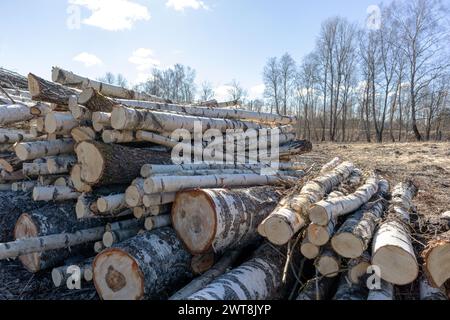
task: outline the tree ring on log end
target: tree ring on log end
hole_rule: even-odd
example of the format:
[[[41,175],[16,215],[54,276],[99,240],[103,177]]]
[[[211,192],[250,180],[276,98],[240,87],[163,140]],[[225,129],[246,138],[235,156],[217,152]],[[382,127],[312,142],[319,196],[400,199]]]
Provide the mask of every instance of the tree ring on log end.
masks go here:
[[[28,159],[29,153],[27,149],[26,145],[22,144],[18,143],[20,144],[16,144],[16,147],[15,145],[14,150],[17,156],[20,160],[25,161]]]
[[[89,184],[94,184],[98,182],[101,178],[105,167],[105,162],[102,153],[97,149],[95,145],[87,142],[83,142],[78,145],[77,150],[77,156],[83,158],[78,160],[83,164],[85,164],[81,166],[81,180]]]
[[[310,220],[314,223],[322,226],[326,226],[328,224],[329,220],[327,212],[324,208],[323,208],[319,206],[315,205],[314,206],[310,208],[309,213]]]
[[[311,243],[305,243],[301,245],[301,252],[304,257],[310,260],[314,259],[318,256],[320,252],[320,248],[317,246]]]
[[[210,251],[215,237],[217,226],[217,217],[214,204],[212,199],[206,192],[199,190],[183,192],[177,194],[172,210],[172,220],[173,226],[179,236],[189,251],[193,254],[201,254]]]
[[[361,277],[367,274],[367,271],[370,266],[370,263],[368,262],[363,261],[361,262],[349,270],[348,275],[349,280],[354,284],[356,284],[360,283]]]
[[[321,226],[314,224],[310,224],[308,228],[308,232],[307,233],[309,241],[317,246],[323,246],[329,242],[330,236],[328,232],[326,227]]]
[[[336,260],[335,258],[328,256],[323,256],[318,259],[316,267],[320,273],[321,274],[326,277],[331,278],[338,276],[338,272],[340,268],[339,264]]]
[[[93,264],[94,284],[98,293],[103,300],[140,300],[144,298],[144,277],[135,259],[127,253],[119,249],[107,249],[96,257]]]
[[[443,286],[450,277],[450,243],[446,243],[438,242],[425,256],[426,265],[425,266],[425,270],[432,284],[433,284],[437,287]]]
[[[289,241],[294,235],[292,230],[289,224],[282,218],[277,216],[273,216],[266,220],[264,224],[264,231],[266,235],[270,238],[270,242],[276,245],[284,245],[289,242]]]
[[[38,228],[32,219],[28,214],[22,214],[19,218],[15,226],[14,233],[14,237],[16,240],[20,239],[37,237],[39,236],[39,232]],[[39,252],[29,254],[20,256],[19,259],[25,268],[29,271],[33,273],[40,271],[40,261],[41,253]]]
[[[418,276],[419,270],[417,262],[414,256],[406,252],[401,248],[396,246],[388,245],[389,246],[384,246],[375,252],[372,258],[372,265],[378,266],[381,270],[381,278],[386,281],[396,285],[406,285],[412,283]]]
[[[345,258],[350,258],[352,259],[360,257],[364,252],[364,246],[363,242],[352,234],[348,233],[342,233],[334,236],[331,241],[332,246],[335,252],[341,256]]]

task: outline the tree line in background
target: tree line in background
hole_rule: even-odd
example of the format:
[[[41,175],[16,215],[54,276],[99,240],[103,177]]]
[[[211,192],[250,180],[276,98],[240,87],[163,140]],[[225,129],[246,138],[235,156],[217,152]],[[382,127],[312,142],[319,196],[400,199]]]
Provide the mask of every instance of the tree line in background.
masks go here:
[[[287,53],[280,58],[274,57],[268,59],[262,74],[265,87],[264,99],[249,100],[247,92],[236,79],[228,85],[229,100],[240,100],[246,109],[284,114],[297,114],[300,119],[298,133],[304,138],[316,141],[338,141],[342,142],[361,141],[371,142],[421,140],[439,140],[450,139],[450,53],[449,12],[441,0],[402,0],[381,7],[381,23],[379,28],[360,27],[344,18],[333,17],[323,22],[313,51],[298,63]],[[142,91],[181,103],[191,103],[195,100],[205,101],[213,99],[215,94],[210,82],[203,82],[198,88],[195,84],[195,70],[181,64],[165,70],[155,69],[150,79],[137,87]],[[102,80],[126,86],[126,81],[123,76],[109,74]]]

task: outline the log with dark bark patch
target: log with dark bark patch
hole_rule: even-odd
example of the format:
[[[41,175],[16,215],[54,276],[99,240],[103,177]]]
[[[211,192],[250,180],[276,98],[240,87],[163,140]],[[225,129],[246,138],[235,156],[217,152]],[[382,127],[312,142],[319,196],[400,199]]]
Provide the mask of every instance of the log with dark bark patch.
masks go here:
[[[110,145],[92,141],[87,141],[79,143],[75,150],[81,165],[81,179],[89,185],[96,186],[115,184],[129,183],[140,175],[140,171],[143,165],[149,162],[157,164],[171,164],[170,154],[162,152],[157,152],[146,149],[130,148],[118,145]]]
[[[112,99],[111,99],[103,95],[97,91],[92,88],[88,88],[83,90],[78,99],[78,103],[86,107],[92,112],[104,112],[111,113],[115,105],[119,104]]]
[[[14,227],[18,219],[22,213],[27,212],[34,210],[43,206],[44,204],[33,202],[35,201],[30,201],[30,197],[29,194],[26,194],[14,192],[0,192],[0,243],[14,241]]]
[[[14,239],[30,238],[53,235],[65,233],[73,233],[80,230],[98,227],[106,223],[94,220],[80,221],[76,219],[73,203],[68,203],[53,205],[49,205],[21,215],[16,223],[14,231]],[[26,269],[32,272],[36,272],[57,266],[63,263],[68,257],[77,253],[88,252],[92,249],[92,244],[89,245],[82,245],[71,248],[65,248],[28,254],[20,257],[20,260]]]
[[[79,92],[73,89],[68,88],[58,84],[50,82],[30,73],[28,76],[28,87],[33,100],[54,103],[61,106],[68,106],[69,102],[70,96],[74,95],[78,96]]]
[[[194,254],[199,254],[211,251],[220,252],[248,244],[258,237],[257,228],[262,221],[272,212],[282,196],[281,192],[276,187],[266,186],[243,189],[206,189],[181,192],[177,195],[172,211],[173,226],[189,251]]]
[[[3,169],[9,173],[11,173],[21,169],[23,161],[18,158],[15,153],[11,153],[9,154],[1,155],[0,161],[0,165]]]
[[[94,280],[97,291],[103,300],[140,300],[145,298],[152,299],[162,299],[168,293],[173,292],[176,286],[183,286],[193,275],[189,268],[190,255],[183,247],[173,230],[169,228],[164,228],[149,232],[145,232],[114,247],[104,251],[94,259]]]
[[[285,257],[276,249],[270,245],[265,244],[255,253],[254,257],[238,267],[230,271],[212,282],[203,289],[190,296],[187,300],[272,300],[281,298],[286,287],[282,280]]]
[[[0,68],[0,86],[4,88],[5,89],[19,89],[28,90],[28,83],[27,78],[14,72],[8,70],[3,68]]]

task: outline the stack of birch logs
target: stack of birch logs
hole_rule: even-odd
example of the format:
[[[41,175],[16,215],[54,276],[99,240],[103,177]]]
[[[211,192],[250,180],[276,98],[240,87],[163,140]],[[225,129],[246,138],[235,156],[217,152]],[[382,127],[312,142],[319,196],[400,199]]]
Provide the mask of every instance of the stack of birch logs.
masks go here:
[[[21,201],[18,206],[24,210],[4,223],[1,219],[0,228],[11,231],[0,243],[0,260],[18,258],[29,272],[50,271],[56,287],[68,285],[74,267],[80,269],[82,280],[93,283],[101,299],[138,299],[170,296],[196,275],[203,274],[172,298],[188,298],[244,258],[244,270],[251,268],[260,275],[253,283],[246,283],[247,278],[242,276],[242,285],[254,286],[249,297],[236,294],[235,298],[279,298],[287,287],[280,252],[267,245],[262,246],[256,228],[276,206],[288,188],[305,176],[304,165],[288,161],[291,157],[312,151],[310,141],[297,140],[294,133],[297,118],[236,109],[236,102],[222,103],[211,101],[194,105],[182,105],[146,94],[88,79],[54,67],[51,82],[30,73],[27,78],[0,68],[0,97],[1,189],[8,193],[10,201]],[[209,141],[216,151],[225,148],[226,131],[256,129],[259,145],[253,146],[238,140],[233,142],[235,149],[225,154],[226,164],[198,160],[209,146],[200,136],[210,129],[223,139]],[[173,165],[172,154],[181,143],[171,137],[171,132],[181,128],[194,136],[191,140],[182,139],[181,147],[193,152],[194,164]],[[278,162],[279,170],[275,176],[266,163],[254,156],[264,143],[268,146],[275,142],[269,136],[278,133],[280,147],[277,154],[268,155]],[[271,289],[260,285],[267,277],[273,278]],[[36,206],[26,207],[32,198]]]
[[[423,265],[421,278],[417,254],[418,250],[414,249],[410,215],[414,209],[412,201],[418,191],[417,186],[410,180],[395,185],[391,193],[389,183],[376,172],[367,173],[365,181],[361,184],[362,172],[349,162],[342,162],[337,157],[322,168],[319,176],[309,181],[282,199],[277,207],[258,227],[258,232],[275,245],[288,245],[301,252],[304,258],[312,261],[315,268],[315,276],[302,286],[297,298],[299,300],[323,300],[327,299],[344,300],[395,300],[394,287],[407,285],[417,280],[420,284],[420,298],[434,300],[447,299],[443,285],[450,277],[448,270],[450,261],[449,218],[447,213],[438,221],[426,222],[427,226],[434,225],[440,232],[439,237],[434,234],[423,252]]]

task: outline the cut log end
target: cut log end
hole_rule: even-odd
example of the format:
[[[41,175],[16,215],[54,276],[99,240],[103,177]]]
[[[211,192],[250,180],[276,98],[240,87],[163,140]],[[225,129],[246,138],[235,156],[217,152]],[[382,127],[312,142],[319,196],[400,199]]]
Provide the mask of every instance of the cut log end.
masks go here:
[[[316,266],[321,275],[326,276],[324,277],[332,278],[338,276],[339,274],[338,272],[340,268],[339,262],[334,258],[330,256],[322,256],[318,258],[316,262]]]
[[[114,129],[119,130],[126,129],[127,112],[126,108],[114,108],[111,118],[111,125]]]
[[[125,197],[127,205],[131,208],[134,208],[139,206],[143,204],[143,197],[138,187],[136,186],[131,186],[127,188]]]
[[[328,243],[329,239],[330,241],[330,236],[327,230],[327,227],[320,226],[315,224],[311,224],[308,228],[308,235],[309,241],[317,246],[323,246]]]
[[[192,260],[191,261],[191,267],[192,271],[196,274],[202,274],[212,268],[215,262],[215,255],[212,253],[206,253],[208,254],[197,255],[193,256]]]
[[[418,276],[419,270],[416,258],[401,248],[396,246],[388,245],[390,246],[385,246],[376,251],[372,259],[372,264],[381,268],[381,277],[386,281],[396,285],[406,285],[414,281]],[[398,272],[399,265],[402,269],[402,273]]]
[[[319,206],[315,205],[310,208],[309,213],[309,217],[312,222],[318,225],[325,226],[327,225],[329,221],[329,217],[327,211],[323,208]]]
[[[101,178],[104,168],[104,160],[103,156],[99,151],[92,143],[83,142],[78,145],[77,150],[77,155],[83,157],[86,163],[94,163],[97,165],[83,166],[81,168],[81,179],[89,184],[94,184]]]
[[[365,249],[363,241],[361,239],[350,233],[343,233],[336,235],[332,238],[331,243],[333,248],[339,255],[343,257],[352,259],[360,257],[363,253]]]
[[[360,282],[362,277],[367,274],[367,271],[370,266],[370,262],[362,261],[356,265],[349,270],[348,275],[348,279],[354,284],[359,284]]]
[[[309,260],[310,260],[316,259],[320,252],[320,248],[312,243],[307,242],[302,244],[300,250],[303,256]]]
[[[436,245],[432,247],[432,249],[428,251],[425,257],[426,262],[425,269],[431,284],[437,287],[443,286],[450,278],[450,243],[446,242],[447,243],[436,243]]]
[[[267,237],[273,244],[278,245],[283,245],[287,243],[292,238],[294,234],[289,224],[283,219],[277,216],[273,216],[266,220],[264,224],[264,232]]]
[[[29,152],[27,148],[24,144],[17,144],[14,148],[15,152],[17,156],[20,160],[25,161],[27,160],[29,156]]]
[[[32,97],[35,97],[40,95],[41,88],[38,80],[31,74],[29,74],[28,77],[28,89]]]
[[[19,218],[16,224],[14,231],[14,237],[16,240],[19,239],[30,238],[39,236],[38,228],[31,218],[29,214],[22,214]],[[38,252],[29,254],[18,257],[25,268],[29,271],[33,273],[40,271],[40,260],[41,254]]]
[[[80,94],[78,98],[78,104],[83,105],[84,105],[92,99],[95,95],[95,90],[92,88],[85,88]]]
[[[103,243],[106,248],[111,248],[116,241],[115,240],[114,232],[107,231],[103,236]]]
[[[172,220],[174,228],[177,232],[190,252],[195,253],[203,253],[211,247],[216,229],[217,222],[216,214],[214,210],[214,206],[210,197],[205,193],[204,191],[193,191],[183,192],[178,194],[172,210]]]
[[[141,300],[144,296],[144,277],[135,259],[125,252],[119,249],[107,249],[97,256],[93,263],[94,277],[94,283],[98,293],[103,300]]]

